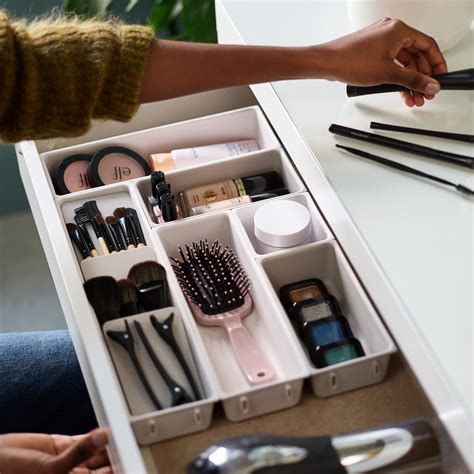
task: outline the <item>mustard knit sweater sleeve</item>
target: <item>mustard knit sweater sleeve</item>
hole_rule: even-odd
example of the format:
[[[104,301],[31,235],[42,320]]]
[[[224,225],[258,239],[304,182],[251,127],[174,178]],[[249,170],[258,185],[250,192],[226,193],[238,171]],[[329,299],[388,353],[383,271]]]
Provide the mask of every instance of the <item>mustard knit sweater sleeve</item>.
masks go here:
[[[124,25],[94,21],[56,20],[27,24],[10,20],[4,11],[0,11],[0,141],[15,142],[26,139],[37,139],[78,136],[85,133],[89,129],[92,119],[109,119],[128,122],[137,110],[141,81],[154,31],[147,27]]]

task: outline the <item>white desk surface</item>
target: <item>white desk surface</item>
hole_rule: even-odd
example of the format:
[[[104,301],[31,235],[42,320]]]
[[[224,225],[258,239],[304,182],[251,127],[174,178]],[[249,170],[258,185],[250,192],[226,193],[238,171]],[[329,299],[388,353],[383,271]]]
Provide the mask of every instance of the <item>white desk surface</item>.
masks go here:
[[[472,420],[474,409],[473,385],[474,201],[448,188],[354,157],[334,148],[336,142],[373,152],[472,188],[474,184],[474,173],[470,170],[332,135],[328,131],[329,124],[336,123],[369,131],[370,121],[474,134],[474,92],[444,92],[420,109],[410,109],[403,104],[398,94],[387,94],[347,100],[344,84],[314,80],[278,82],[272,85],[281,102],[322,166],[326,175],[409,313],[414,324],[439,362],[438,367],[465,414]],[[322,43],[351,31],[344,1],[220,0],[223,7],[245,44],[293,46]],[[445,55],[450,71],[474,66],[474,29],[470,35]],[[406,140],[472,156],[472,145],[431,138],[377,131]]]

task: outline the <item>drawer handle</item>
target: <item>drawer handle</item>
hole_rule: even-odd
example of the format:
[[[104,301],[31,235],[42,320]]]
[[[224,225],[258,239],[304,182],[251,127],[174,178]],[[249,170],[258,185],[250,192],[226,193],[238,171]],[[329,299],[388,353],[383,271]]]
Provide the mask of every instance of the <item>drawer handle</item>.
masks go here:
[[[199,425],[202,424],[202,414],[200,409],[198,408],[197,407],[194,411],[194,417],[195,423]]]
[[[149,435],[152,437],[156,437],[158,433],[157,425],[155,421],[153,420],[149,420],[148,426],[149,430]]]
[[[292,386],[290,384],[286,384],[285,387],[285,393],[286,397],[290,402],[293,398],[293,393]]]
[[[376,359],[374,362],[374,371],[376,375],[380,374],[381,368],[380,364]]]
[[[249,413],[250,409],[250,405],[247,397],[246,396],[242,396],[241,398],[240,396],[240,406],[241,412],[245,414]]]
[[[336,373],[332,372],[329,375],[329,380],[331,388],[336,388],[337,384],[337,378]]]

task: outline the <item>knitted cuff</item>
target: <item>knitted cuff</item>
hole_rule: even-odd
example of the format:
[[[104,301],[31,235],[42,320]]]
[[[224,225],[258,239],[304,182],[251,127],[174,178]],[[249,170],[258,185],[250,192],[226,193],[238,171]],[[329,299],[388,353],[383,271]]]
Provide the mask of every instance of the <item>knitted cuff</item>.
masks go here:
[[[109,70],[109,76],[105,82],[109,86],[103,92],[93,112],[93,118],[110,119],[125,122],[131,119],[138,109],[138,100],[140,92],[141,83],[151,44],[155,34],[151,28],[133,25],[119,26],[120,44],[119,57],[113,59],[118,67]]]

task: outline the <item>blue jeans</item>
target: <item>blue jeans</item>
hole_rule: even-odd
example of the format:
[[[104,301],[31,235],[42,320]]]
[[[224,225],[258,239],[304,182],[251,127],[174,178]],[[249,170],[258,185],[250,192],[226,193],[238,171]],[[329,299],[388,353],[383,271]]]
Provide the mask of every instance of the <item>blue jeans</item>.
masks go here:
[[[81,434],[93,429],[97,424],[71,339],[67,331],[52,331],[48,332],[14,333],[0,333],[0,433],[17,432],[30,432],[68,434]]]

